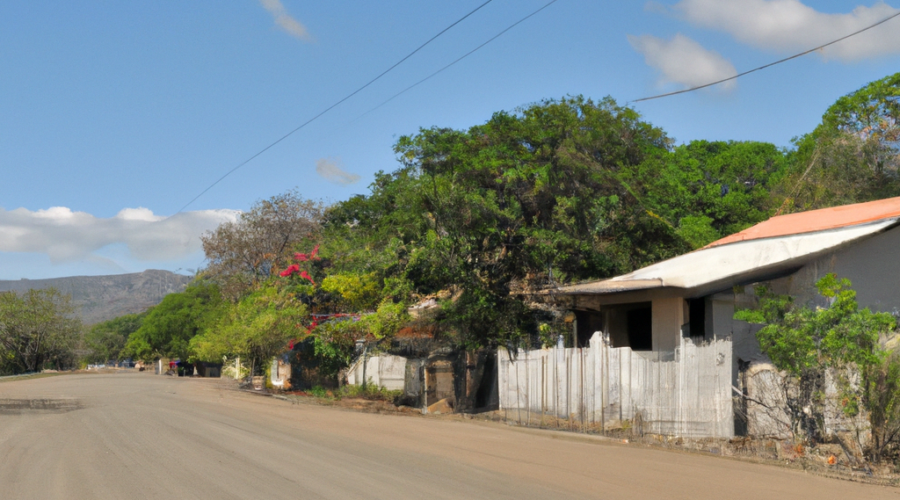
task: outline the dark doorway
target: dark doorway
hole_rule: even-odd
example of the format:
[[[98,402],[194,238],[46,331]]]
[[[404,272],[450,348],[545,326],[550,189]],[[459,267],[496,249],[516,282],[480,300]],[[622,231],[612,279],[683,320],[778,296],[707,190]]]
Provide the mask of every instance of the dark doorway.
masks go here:
[[[689,321],[690,337],[705,337],[706,333],[706,299],[701,297],[702,298],[689,299]]]
[[[577,325],[576,338],[576,343],[575,347],[589,347],[589,342],[594,333],[603,330],[603,318],[602,313],[590,311],[575,311]]]
[[[652,350],[652,308],[649,302],[645,306],[627,311],[627,326],[629,346],[635,351],[648,351]]]
[[[480,384],[476,394],[475,410],[492,410],[499,405],[497,400],[498,386],[496,361],[497,352],[488,352],[484,359],[483,372]]]

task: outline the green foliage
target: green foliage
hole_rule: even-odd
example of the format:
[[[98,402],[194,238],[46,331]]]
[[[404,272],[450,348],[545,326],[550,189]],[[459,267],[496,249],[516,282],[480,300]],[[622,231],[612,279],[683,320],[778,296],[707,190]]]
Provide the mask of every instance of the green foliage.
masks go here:
[[[151,361],[160,357],[168,357],[186,359],[190,357],[189,341],[218,318],[224,304],[222,297],[216,284],[201,280],[193,283],[183,292],[170,294],[164,297],[161,303],[148,311],[140,328],[130,335],[122,354],[146,361]]]
[[[735,319],[757,324],[777,323],[783,320],[785,314],[792,305],[793,301],[792,297],[785,295],[778,295],[772,292],[768,287],[763,285],[755,288],[755,293],[759,301],[759,307],[755,309],[744,309],[736,311],[734,317]]]
[[[108,360],[117,360],[123,358],[122,353],[130,335],[140,328],[144,318],[149,313],[145,312],[138,314],[128,314],[103,322],[93,325],[84,337],[85,345],[92,353],[86,357],[88,362],[104,362]]]
[[[69,295],[63,295],[53,288],[46,289],[32,289],[21,293],[11,292],[0,292],[0,372],[17,373],[38,371],[49,365],[57,369],[71,366],[75,363],[73,351],[82,327],[80,320],[75,316]]]
[[[767,324],[756,334],[762,349],[778,368],[799,377],[807,370],[828,367],[842,369],[852,366],[862,367],[872,365],[879,361],[878,337],[896,327],[893,317],[887,313],[873,313],[867,308],[859,310],[856,299],[856,292],[852,290],[850,280],[839,279],[833,274],[828,274],[816,283],[820,295],[830,300],[831,304],[828,308],[791,307],[788,298],[763,295],[760,309]],[[749,315],[740,312],[734,317],[744,320]]]
[[[365,386],[359,385],[345,385],[334,395],[339,398],[356,398],[377,401],[383,401],[396,404],[403,395],[403,391],[399,390],[389,390],[383,387],[372,384],[366,384]]]
[[[681,219],[677,230],[677,234],[690,244],[694,248],[700,248],[722,237],[712,225],[713,219],[706,216],[686,216]]]
[[[892,455],[896,458],[900,447],[900,355],[896,352],[890,352],[879,363],[869,366],[865,377],[866,383],[863,387],[862,400],[866,402],[866,407],[869,412],[869,421],[871,425],[871,455],[877,459]],[[856,400],[849,400],[853,407],[858,407]]]
[[[328,391],[318,384],[309,390],[309,394],[315,397],[323,399],[330,396]]]
[[[331,377],[336,376],[343,369],[348,367],[353,357],[355,342],[360,334],[352,321],[346,320],[327,323],[316,328],[316,333],[312,337],[312,347],[311,358],[315,359],[315,366],[323,376]]]
[[[771,144],[755,142],[712,142],[699,140],[652,156],[635,169],[626,172],[627,180],[632,187],[644,193],[643,201],[648,208],[665,220],[678,222],[678,233],[696,248],[722,237],[739,231],[768,218],[776,207],[771,190],[780,183],[789,167],[787,153]]]
[[[850,416],[855,416],[861,407],[869,410],[872,415],[883,413],[884,409],[875,407],[880,404],[872,385],[882,367],[886,354],[880,345],[880,338],[897,327],[893,316],[887,313],[874,313],[867,308],[860,310],[849,280],[839,279],[833,274],[828,274],[815,283],[819,294],[831,303],[827,308],[813,308],[795,305],[788,297],[775,295],[764,287],[756,289],[760,299],[760,308],[754,311],[736,311],[735,319],[767,324],[756,333],[761,348],[779,370],[785,370],[796,383],[798,389],[786,400],[797,431],[814,441],[821,439],[824,383],[826,369],[835,375],[842,394],[842,410]],[[889,370],[881,377],[882,382],[891,380]],[[861,383],[855,383],[856,374],[862,377]]]
[[[380,291],[376,273],[371,272],[363,274],[333,274],[326,277],[322,282],[322,289],[327,292],[337,294],[343,299],[348,311],[354,312],[372,309],[377,302]]]
[[[534,327],[524,304],[510,292],[521,286],[543,286],[552,281],[607,277],[690,249],[672,226],[643,207],[623,177],[648,156],[666,152],[670,142],[662,131],[640,120],[639,114],[608,99],[597,102],[577,97],[546,101],[509,113],[497,113],[485,124],[462,131],[439,128],[421,129],[417,135],[401,137],[394,148],[403,166],[391,174],[378,173],[370,193],[338,204],[327,211],[324,245],[339,273],[373,274],[384,283],[382,294],[395,302],[409,302],[415,297],[452,289],[455,298],[445,304],[440,321],[467,346],[491,345],[518,338]]]
[[[376,340],[380,340],[388,336],[394,335],[411,319],[407,311],[407,305],[404,303],[395,303],[389,300],[385,300],[379,306],[375,313],[362,317],[357,326],[362,331],[372,335]]]
[[[353,280],[364,277],[383,284],[380,298],[409,303],[424,295],[450,291],[454,298],[445,302],[437,321],[463,345],[474,347],[513,342],[536,329],[530,313],[515,291],[571,281],[607,278],[680,254],[765,219],[774,211],[771,189],[788,170],[785,152],[767,143],[698,141],[671,149],[671,141],[662,130],[642,120],[636,112],[607,98],[597,102],[579,96],[539,102],[510,113],[496,112],[487,123],[462,130],[432,127],[399,139],[394,147],[402,166],[392,173],[378,173],[368,196],[356,196],[326,211],[323,246],[333,268],[324,289],[353,303],[343,292]],[[355,303],[379,303],[365,286],[367,300]]]
[[[795,140],[797,150],[792,156],[792,170],[779,191],[784,196],[786,209],[805,210],[887,198],[900,195],[900,72],[873,82],[854,92],[838,99],[824,114],[821,123],[814,131]]]
[[[223,357],[238,356],[252,361],[255,366],[265,366],[272,357],[286,350],[289,341],[300,335],[300,323],[306,320],[308,313],[305,305],[294,300],[291,295],[271,282],[265,282],[255,287],[252,292],[235,304],[228,304],[218,309],[218,318],[207,325],[201,334],[191,339],[190,348],[193,358],[203,361],[221,361]]]
[[[558,320],[547,323],[540,323],[538,326],[538,335],[541,341],[543,347],[552,347],[556,346],[560,335],[565,335],[569,330],[564,322]]]

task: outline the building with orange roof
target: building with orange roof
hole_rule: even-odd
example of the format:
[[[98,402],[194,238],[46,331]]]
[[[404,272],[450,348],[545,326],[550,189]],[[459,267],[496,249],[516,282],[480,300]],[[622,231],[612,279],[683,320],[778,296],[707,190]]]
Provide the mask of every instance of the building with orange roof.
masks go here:
[[[545,298],[576,312],[572,345],[588,353],[580,369],[591,372],[589,418],[631,420],[638,418],[661,434],[731,437],[736,434],[777,435],[786,431],[774,416],[761,417],[752,410],[753,391],[777,377],[754,336],[760,326],[733,319],[735,308],[754,305],[753,284],[767,283],[774,292],[793,296],[798,303],[828,307],[827,301],[819,296],[814,284],[829,272],[851,280],[860,306],[879,311],[900,312],[900,197],[876,201],[778,216],[689,253],[609,279],[567,286],[543,292]],[[506,405],[519,404],[520,399],[506,399]],[[825,424],[840,427],[839,417]]]

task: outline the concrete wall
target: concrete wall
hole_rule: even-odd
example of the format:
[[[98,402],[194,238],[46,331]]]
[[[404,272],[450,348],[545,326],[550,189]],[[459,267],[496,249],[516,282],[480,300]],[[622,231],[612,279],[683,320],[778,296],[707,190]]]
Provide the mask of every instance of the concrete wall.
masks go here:
[[[681,336],[681,326],[685,324],[684,303],[684,299],[680,297],[671,297],[673,298],[657,299],[652,301],[652,339],[653,351],[674,351],[679,344]]]
[[[363,368],[363,356],[347,370],[347,383],[351,385],[362,385],[364,373],[366,381],[371,384],[391,390],[405,390],[407,359],[399,356],[383,355],[365,357],[366,364]]]
[[[896,228],[852,244],[844,248],[825,255],[806,265],[790,278],[789,293],[804,302],[813,305],[825,305],[825,301],[816,294],[815,282],[829,273],[835,273],[840,278],[847,278],[851,280],[853,288],[857,293],[857,299],[861,307],[868,307],[876,311],[891,312],[900,311],[900,261],[897,257],[900,250],[900,228]]]

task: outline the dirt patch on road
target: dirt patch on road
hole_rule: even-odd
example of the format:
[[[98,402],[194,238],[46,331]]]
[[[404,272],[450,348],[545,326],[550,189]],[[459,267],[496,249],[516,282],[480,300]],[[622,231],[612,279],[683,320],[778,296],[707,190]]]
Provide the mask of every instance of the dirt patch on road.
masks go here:
[[[0,399],[0,415],[31,413],[63,413],[76,410],[83,408],[81,402],[75,399]]]

